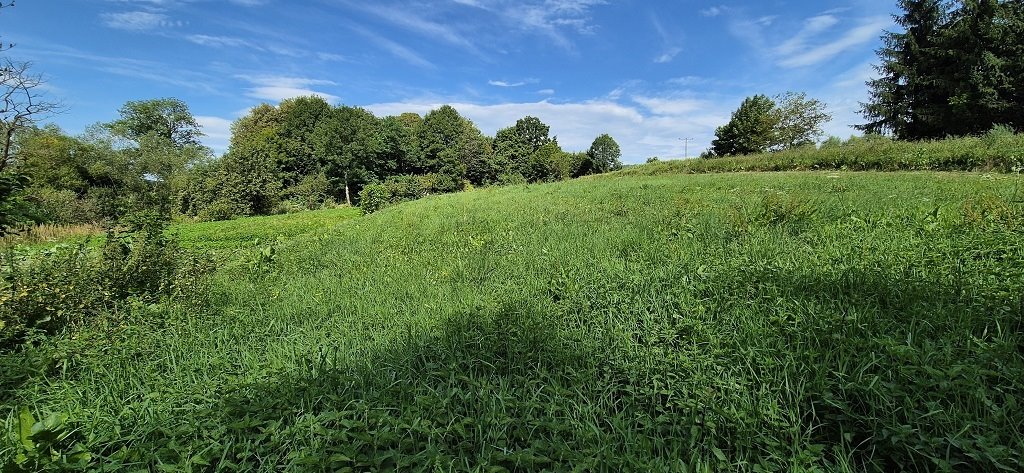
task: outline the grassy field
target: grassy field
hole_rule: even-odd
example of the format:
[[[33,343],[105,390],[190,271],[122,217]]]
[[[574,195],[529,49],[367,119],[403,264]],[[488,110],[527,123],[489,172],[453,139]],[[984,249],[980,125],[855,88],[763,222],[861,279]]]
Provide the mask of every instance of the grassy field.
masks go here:
[[[184,247],[205,250],[229,250],[269,244],[302,236],[325,234],[332,228],[342,222],[362,215],[362,211],[353,207],[342,207],[335,209],[329,209],[261,217],[253,217],[213,222],[193,223],[182,223],[171,226],[170,231]]]
[[[195,247],[232,248],[275,237],[266,228],[296,228],[257,264],[229,265],[215,274],[202,303],[182,302],[140,307],[122,322],[97,325],[1,361],[31,374],[3,386],[0,407],[9,436],[0,447],[0,463],[43,446],[19,441],[21,429],[37,426],[52,458],[87,468],[181,471],[253,470],[260,471],[863,471],[1021,471],[1024,466],[1024,211],[1018,177],[1006,174],[797,172],[767,174],[613,175],[545,185],[507,187],[432,197],[375,212],[334,225],[336,214],[303,214],[178,227],[182,241]]]

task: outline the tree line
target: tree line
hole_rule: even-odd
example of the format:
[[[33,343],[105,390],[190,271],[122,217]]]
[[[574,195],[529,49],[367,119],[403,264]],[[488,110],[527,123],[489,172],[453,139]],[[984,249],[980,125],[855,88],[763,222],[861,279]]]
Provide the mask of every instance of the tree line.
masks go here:
[[[861,112],[867,122],[855,127],[868,134],[890,135],[897,139],[912,141],[983,134],[995,128],[1019,131],[1024,127],[1024,2],[1016,0],[899,0],[900,13],[893,17],[903,31],[885,33],[882,37],[884,45],[877,52],[881,64],[874,66],[878,77],[867,82],[870,94],[869,102],[862,103]],[[802,93],[788,93],[773,99],[761,94],[745,99],[726,125],[718,128],[711,149],[701,156],[707,158],[781,151],[816,143],[823,135],[821,125],[832,119],[822,102],[808,98]]]
[[[460,191],[467,187],[554,181],[621,168],[619,145],[608,135],[599,136],[587,152],[565,152],[544,122],[530,115],[488,137],[450,105],[441,106],[423,116],[413,113],[379,117],[360,107],[330,105],[322,98],[312,96],[287,99],[276,105],[260,104],[233,124],[229,148],[222,157],[214,159],[210,150],[201,144],[202,130],[184,102],[171,98],[127,102],[119,111],[119,119],[91,126],[82,136],[70,136],[53,125],[23,128],[13,135],[9,172],[23,178],[15,213],[21,222],[79,223],[112,220],[139,209],[208,220],[317,208],[338,203],[359,204],[365,187],[378,186],[371,194],[381,200],[381,185],[388,193],[384,200],[402,200],[427,194]],[[417,192],[403,194],[396,189],[416,182]]]

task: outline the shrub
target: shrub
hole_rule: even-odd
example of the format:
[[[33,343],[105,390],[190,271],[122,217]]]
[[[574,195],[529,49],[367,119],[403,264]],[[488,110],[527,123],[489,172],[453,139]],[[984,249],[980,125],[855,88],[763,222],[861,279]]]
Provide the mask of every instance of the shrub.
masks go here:
[[[202,258],[187,256],[166,233],[166,221],[152,214],[139,214],[127,219],[122,227],[108,230],[102,247],[96,250],[85,244],[74,246],[65,245],[30,254],[19,254],[12,248],[0,256],[0,351],[10,350],[23,343],[30,343],[85,323],[105,312],[115,311],[125,303],[154,303],[169,295],[194,295],[197,278],[209,271],[209,265],[202,263]]]
[[[364,212],[369,213],[375,212],[389,205],[392,201],[392,196],[390,188],[384,184],[372,184],[364,186],[359,195],[360,205]]]
[[[433,194],[457,192],[466,189],[467,182],[442,173],[397,176],[389,178],[382,183],[364,186],[359,195],[360,207],[368,214],[390,205],[421,198]]]

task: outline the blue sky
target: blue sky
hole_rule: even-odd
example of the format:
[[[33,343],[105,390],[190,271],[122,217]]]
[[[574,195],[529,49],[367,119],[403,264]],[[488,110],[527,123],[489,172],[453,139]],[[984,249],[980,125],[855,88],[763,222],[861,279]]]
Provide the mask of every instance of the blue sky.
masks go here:
[[[205,129],[205,142],[219,153],[227,149],[230,123],[260,102],[274,103],[291,96],[317,94],[336,104],[362,106],[380,115],[427,111],[445,102],[453,105],[488,135],[528,114],[543,119],[566,150],[585,150],[596,135],[609,132],[620,144],[625,162],[641,162],[650,156],[683,157],[682,137],[694,138],[688,149],[691,156],[708,147],[714,133],[746,95],[803,91],[826,102],[836,119],[825,128],[828,133],[847,137],[855,132],[848,126],[860,122],[857,103],[864,100],[881,33],[893,27],[894,0],[663,1],[617,0],[307,0],[19,0],[16,7],[0,11],[0,35],[17,46],[7,53],[12,59],[33,61],[33,70],[46,75],[48,97],[64,101],[67,111],[50,119],[70,133],[80,133],[91,123],[113,120],[124,101],[173,96],[186,101]]]

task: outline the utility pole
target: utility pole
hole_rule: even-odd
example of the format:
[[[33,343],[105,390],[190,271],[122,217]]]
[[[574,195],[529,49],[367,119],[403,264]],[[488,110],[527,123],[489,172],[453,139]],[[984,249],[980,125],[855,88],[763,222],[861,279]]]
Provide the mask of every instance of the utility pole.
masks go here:
[[[679,140],[684,142],[684,159],[688,159],[688,143],[695,140],[692,138],[678,138]]]

